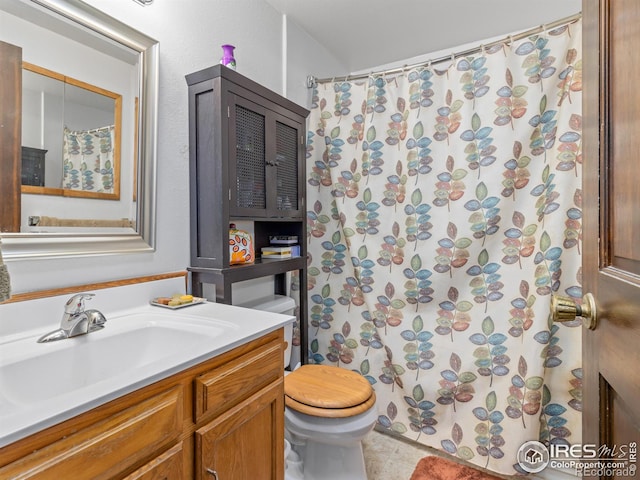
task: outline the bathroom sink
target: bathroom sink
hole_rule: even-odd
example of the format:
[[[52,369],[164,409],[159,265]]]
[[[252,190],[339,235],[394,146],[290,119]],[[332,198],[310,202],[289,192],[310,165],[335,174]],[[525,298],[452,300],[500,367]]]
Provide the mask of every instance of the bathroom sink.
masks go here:
[[[90,333],[47,343],[38,343],[39,337],[59,327],[58,318],[39,323],[38,329],[18,331],[14,334],[0,336],[0,448],[18,440],[194,366],[261,336],[291,321],[292,317],[245,309],[228,305],[205,302],[184,309],[172,310],[147,305],[131,307],[110,312],[100,306],[107,319],[104,328]],[[3,310],[3,320],[12,314],[12,304]],[[48,311],[34,308],[38,315],[47,315]],[[24,310],[16,307],[15,311],[24,318]]]
[[[32,344],[16,359],[0,366],[0,383],[5,401],[23,405],[42,401],[44,397],[50,399],[63,395],[77,395],[79,390],[87,389],[116,378],[126,381],[173,364],[185,356],[191,357],[194,352],[211,347],[212,342],[230,329],[236,328],[232,323],[181,316],[178,320],[174,315],[159,312],[134,314],[109,320],[103,330],[49,344]]]

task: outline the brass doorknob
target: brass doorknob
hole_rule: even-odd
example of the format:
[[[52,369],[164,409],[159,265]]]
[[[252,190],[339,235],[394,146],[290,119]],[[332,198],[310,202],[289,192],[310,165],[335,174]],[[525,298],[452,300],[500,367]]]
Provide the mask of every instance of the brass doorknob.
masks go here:
[[[583,317],[583,326],[593,331],[597,326],[597,315],[595,299],[591,293],[587,293],[583,297],[582,305],[577,305],[573,299],[567,297],[552,295],[551,300],[551,313],[553,322],[565,322],[574,320],[577,317]]]

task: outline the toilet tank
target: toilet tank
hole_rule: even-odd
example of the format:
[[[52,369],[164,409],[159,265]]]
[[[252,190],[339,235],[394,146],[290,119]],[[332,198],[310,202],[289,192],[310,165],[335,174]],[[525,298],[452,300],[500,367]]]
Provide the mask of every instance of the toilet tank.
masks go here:
[[[287,315],[295,317],[295,312],[296,304],[294,299],[290,297],[282,295],[272,295],[233,304],[237,306],[275,313]],[[284,337],[286,344],[286,348],[284,354],[284,368],[288,367],[291,362],[291,350],[294,324],[290,323],[284,326]]]

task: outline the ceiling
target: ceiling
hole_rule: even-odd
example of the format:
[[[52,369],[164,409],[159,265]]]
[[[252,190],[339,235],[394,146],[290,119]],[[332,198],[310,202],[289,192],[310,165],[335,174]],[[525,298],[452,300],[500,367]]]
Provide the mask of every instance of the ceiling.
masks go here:
[[[473,42],[478,42],[495,37],[504,36],[558,20],[581,11],[581,0],[334,0],[265,0],[273,7],[295,23],[321,44],[348,69],[348,73],[371,70],[378,66],[404,61],[414,57],[457,47]]]

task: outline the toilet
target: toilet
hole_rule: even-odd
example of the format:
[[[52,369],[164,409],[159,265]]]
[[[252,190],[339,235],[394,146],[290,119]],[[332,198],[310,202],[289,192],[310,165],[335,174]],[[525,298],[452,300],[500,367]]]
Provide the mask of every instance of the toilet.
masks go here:
[[[298,366],[292,362],[291,372],[285,371],[285,440],[286,464],[285,480],[367,480],[361,440],[374,428],[378,415],[375,406],[375,394],[368,380],[358,373],[334,366],[320,365],[308,365]],[[296,303],[289,297],[276,295],[243,303],[238,306],[284,314],[293,315]],[[284,361],[285,368],[290,364],[293,324],[285,326],[285,340],[287,344]]]

